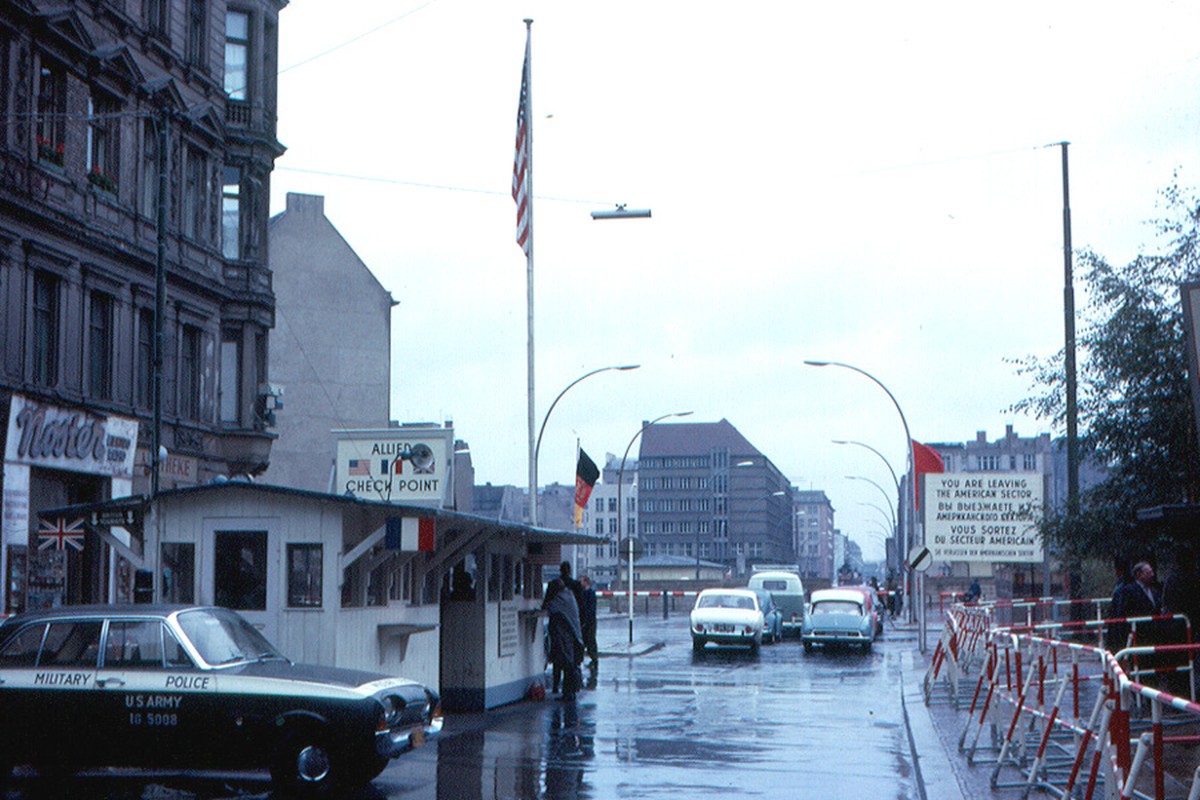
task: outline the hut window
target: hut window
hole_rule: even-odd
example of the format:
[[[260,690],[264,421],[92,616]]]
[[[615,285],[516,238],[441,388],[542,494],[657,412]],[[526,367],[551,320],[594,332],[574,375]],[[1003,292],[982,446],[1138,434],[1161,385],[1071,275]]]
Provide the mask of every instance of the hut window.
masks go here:
[[[318,543],[310,544],[287,544],[288,578],[288,607],[320,608],[322,604],[322,545]]]
[[[236,610],[266,610],[267,554],[267,531],[216,531],[215,536],[215,578],[214,595],[217,605]]]

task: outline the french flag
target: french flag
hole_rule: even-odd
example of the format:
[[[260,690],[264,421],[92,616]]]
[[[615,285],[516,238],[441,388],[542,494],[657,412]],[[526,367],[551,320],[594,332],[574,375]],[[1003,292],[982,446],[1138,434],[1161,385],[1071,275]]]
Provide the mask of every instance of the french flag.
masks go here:
[[[388,518],[386,523],[385,542],[387,548],[410,552],[432,552],[435,548],[435,538],[436,526],[434,517],[403,517],[401,518]]]

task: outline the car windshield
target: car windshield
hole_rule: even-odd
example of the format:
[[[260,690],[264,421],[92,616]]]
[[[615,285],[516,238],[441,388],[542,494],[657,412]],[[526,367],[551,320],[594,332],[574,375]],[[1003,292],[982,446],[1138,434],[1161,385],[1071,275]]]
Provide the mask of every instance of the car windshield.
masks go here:
[[[697,608],[731,608],[747,610],[755,610],[754,599],[747,596],[730,594],[708,594],[700,597],[697,604]]]
[[[220,665],[248,661],[286,659],[259,631],[236,613],[222,609],[189,610],[179,614],[178,618],[180,626],[205,662],[211,665]]]
[[[812,609],[813,615],[830,614],[851,614],[862,615],[861,606],[857,603],[847,600],[827,600],[817,602]]]

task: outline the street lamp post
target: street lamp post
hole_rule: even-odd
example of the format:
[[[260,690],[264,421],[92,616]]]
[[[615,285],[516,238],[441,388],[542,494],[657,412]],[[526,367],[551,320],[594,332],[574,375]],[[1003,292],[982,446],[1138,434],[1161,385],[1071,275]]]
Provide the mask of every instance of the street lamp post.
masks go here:
[[[548,409],[542,421],[534,448],[531,468],[530,505],[530,521],[533,526],[538,526],[537,488],[538,484],[538,461],[542,438],[550,415],[561,398],[575,385],[592,376],[607,371],[628,371],[638,369],[641,365],[633,365],[607,366],[592,370],[577,378],[566,386],[556,397]]]
[[[668,418],[690,416],[693,411],[684,411],[665,414],[645,423],[631,439],[623,455],[618,475],[617,499],[618,513],[618,547],[621,541],[625,514],[622,503],[623,475],[628,455],[633,445],[645,430],[657,423]],[[634,549],[633,536],[628,538],[627,586],[628,594],[628,614],[629,644],[633,643],[633,606],[634,602],[633,583],[633,563]]]
[[[893,527],[896,523],[896,517],[892,509],[893,504],[891,498],[880,484],[868,478],[860,476],[849,475],[845,477],[850,480],[859,480],[870,484],[878,490],[884,498],[891,513]]]
[[[892,392],[877,378],[861,368],[841,362],[806,360],[805,365],[817,367],[836,366],[861,374],[873,382],[886,393],[896,409],[900,418],[905,432],[909,486],[908,498],[909,510],[901,550],[905,554],[912,543],[915,528],[916,502],[915,469],[911,433],[902,409]],[[923,654],[926,650],[925,619],[923,596],[923,575],[919,572],[916,578],[917,610],[917,617],[919,624],[919,649]],[[905,583],[908,584],[908,576],[905,572]],[[910,602],[910,616],[912,613],[912,606]]]

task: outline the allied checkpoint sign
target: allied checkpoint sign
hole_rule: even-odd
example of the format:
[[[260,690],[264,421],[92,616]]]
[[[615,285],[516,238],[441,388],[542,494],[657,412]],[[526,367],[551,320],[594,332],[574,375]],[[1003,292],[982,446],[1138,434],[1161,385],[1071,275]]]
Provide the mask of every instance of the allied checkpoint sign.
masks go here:
[[[1044,559],[1044,547],[1037,527],[1042,517],[1044,497],[1043,476],[1039,473],[971,473],[925,474],[922,506],[925,540],[934,560],[941,562],[963,561],[1013,563],[1041,563]]]
[[[335,471],[335,492],[378,501],[422,505],[438,508],[446,508],[452,484],[453,428],[430,425],[404,425],[394,428],[370,430],[339,430],[333,432],[337,440]]]

